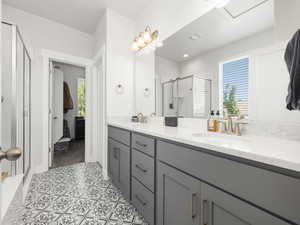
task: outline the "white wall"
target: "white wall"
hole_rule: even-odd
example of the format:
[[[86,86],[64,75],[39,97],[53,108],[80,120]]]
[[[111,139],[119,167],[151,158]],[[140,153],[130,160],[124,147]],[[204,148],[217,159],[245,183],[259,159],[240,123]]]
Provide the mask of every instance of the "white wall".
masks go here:
[[[299,11],[300,7],[300,1],[298,0],[288,0],[290,1],[275,0],[274,5],[275,11],[275,15],[276,35],[278,40],[280,41],[284,41],[290,39],[297,30],[300,29],[300,15]]]
[[[153,54],[147,54],[149,55],[144,55],[136,58],[135,74],[134,85],[135,92],[134,94],[136,98],[135,99],[135,113],[142,113],[145,115],[150,115],[151,113],[155,113],[155,81],[154,83],[155,77],[155,67],[153,66],[155,61],[155,55]],[[145,92],[145,88],[146,89],[150,90],[147,92]]]
[[[155,56],[155,74],[156,80],[155,78],[156,86],[156,103],[155,101],[156,107],[156,112],[158,116],[162,116],[163,109],[162,108],[162,97],[163,99],[162,92],[162,83],[172,79],[175,79],[180,76],[180,72],[179,65],[178,63],[160,56]]]
[[[177,0],[165,0],[163,1],[159,0],[152,0],[150,4],[146,8],[142,9],[137,20],[136,31],[137,32],[143,31],[148,24],[151,28],[160,30],[159,37],[164,40],[191,22],[197,19],[203,15],[207,12],[212,9],[212,5],[207,2],[209,1],[201,0],[191,0],[187,1]]]
[[[107,37],[106,56],[107,96],[107,116],[129,116],[133,114],[134,102],[134,93],[133,81],[134,67],[134,57],[133,53],[130,48],[131,44],[133,40],[134,32],[134,21],[120,15],[112,10],[108,9],[106,13],[107,13]],[[120,83],[124,88],[124,93],[120,94],[116,93],[116,88]]]
[[[67,64],[57,63],[54,64],[58,66],[63,73],[63,77],[65,82],[68,84],[73,102],[74,108],[66,113],[64,113],[64,119],[68,120],[68,125],[70,129],[71,138],[74,139],[75,137],[75,125],[74,121],[76,116],[78,116],[77,87],[77,82],[79,78],[85,78],[85,68],[80,67]]]
[[[95,32],[94,35],[95,40],[94,55],[95,56],[101,49],[106,43],[107,39],[107,10],[105,10],[105,12],[99,21]]]
[[[201,0],[191,0],[187,1],[177,0],[153,0],[150,4],[141,11],[136,23],[135,30],[135,35],[142,31],[149,25],[153,29],[159,29],[159,39],[163,41],[183,27],[203,15],[207,12],[213,8],[207,1]],[[136,61],[135,63],[137,70],[135,85],[138,88],[144,86],[144,82],[140,78],[138,74],[142,74],[145,76],[150,76],[146,79],[153,83],[149,86],[154,86],[155,80],[155,72],[153,69],[155,66],[155,61],[149,57],[148,62],[140,56],[136,56]],[[143,111],[147,114],[149,114],[155,111],[155,102],[150,103],[149,101],[156,101],[153,97],[147,101],[148,106],[147,110]],[[159,105],[156,102],[156,106],[158,113],[160,110]],[[141,97],[136,97],[142,100],[144,99]],[[136,102],[136,105],[139,105],[139,102]],[[137,111],[140,109],[136,108],[135,110]],[[152,104],[152,108],[148,108],[151,106]]]
[[[221,48],[210,51],[192,59],[185,61],[180,64],[180,71],[183,76],[194,74],[200,77],[207,78],[212,80],[212,106],[214,110],[218,109],[219,99],[218,79],[219,73],[219,63],[243,56],[247,56],[252,54],[257,49],[266,47],[270,45],[274,44],[275,40],[274,33],[272,29],[255,35],[250,37],[225,46]]]
[[[161,83],[180,77],[180,70],[179,63],[176,62],[165,58],[160,56],[156,56],[155,59],[155,69],[156,77],[160,79]]]
[[[43,141],[48,141],[43,139],[43,108],[44,105],[42,100],[44,96],[42,96],[43,90],[43,77],[41,49],[48,49],[76,56],[90,58],[93,54],[93,48],[95,44],[95,40],[93,36],[76,30],[55,22],[33,15],[6,5],[3,5],[3,19],[17,24],[20,30],[26,45],[29,49],[32,60],[32,130],[32,135],[31,133],[32,141],[32,166],[37,168],[41,165],[42,155]]]

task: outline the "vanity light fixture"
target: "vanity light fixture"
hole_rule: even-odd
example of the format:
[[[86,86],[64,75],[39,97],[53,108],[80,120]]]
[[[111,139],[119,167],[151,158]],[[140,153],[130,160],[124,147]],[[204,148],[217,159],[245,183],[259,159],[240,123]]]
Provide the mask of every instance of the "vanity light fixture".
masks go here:
[[[184,54],[183,56],[184,58],[188,58],[190,56],[188,54]]]
[[[147,26],[144,32],[139,33],[139,34],[134,40],[132,44],[132,50],[135,52],[141,52],[143,49],[145,53],[150,53],[148,52],[153,51],[157,48],[162,46],[163,44],[158,39],[158,32],[156,29],[153,33],[151,30],[149,26]]]

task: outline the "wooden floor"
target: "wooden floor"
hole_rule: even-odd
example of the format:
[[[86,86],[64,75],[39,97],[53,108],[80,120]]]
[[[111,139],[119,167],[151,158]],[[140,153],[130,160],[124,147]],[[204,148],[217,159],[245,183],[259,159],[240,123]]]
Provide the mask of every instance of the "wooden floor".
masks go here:
[[[85,160],[85,144],[84,140],[74,140],[70,142],[70,147],[67,151],[55,152],[53,162],[53,167],[51,168],[63,167],[61,166],[66,166],[82,162],[86,161]]]

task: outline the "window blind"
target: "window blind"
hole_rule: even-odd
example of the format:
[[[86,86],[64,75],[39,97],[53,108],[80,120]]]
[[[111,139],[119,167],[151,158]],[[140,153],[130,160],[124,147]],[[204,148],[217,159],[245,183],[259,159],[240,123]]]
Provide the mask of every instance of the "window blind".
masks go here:
[[[240,114],[243,114],[248,115],[248,102],[249,70],[249,58],[247,57],[245,58],[239,59],[224,63],[223,66],[223,89],[224,99],[225,97],[225,93],[229,94],[233,87],[235,88],[235,93],[234,97],[235,99],[235,103],[239,110]],[[225,103],[225,98],[224,101]]]

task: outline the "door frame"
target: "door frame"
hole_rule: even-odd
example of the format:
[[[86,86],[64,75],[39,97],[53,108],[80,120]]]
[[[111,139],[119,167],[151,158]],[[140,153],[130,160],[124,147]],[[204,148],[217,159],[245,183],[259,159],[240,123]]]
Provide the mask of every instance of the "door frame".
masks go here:
[[[61,62],[83,67],[85,68],[86,78],[86,114],[85,118],[86,122],[85,129],[85,134],[86,138],[85,143],[85,162],[91,162],[96,160],[93,157],[94,154],[92,150],[97,148],[93,146],[92,137],[92,125],[91,121],[93,120],[92,103],[95,97],[92,93],[92,81],[92,68],[93,60],[86,58],[79,57],[67,54],[46,49],[42,49],[43,65],[43,106],[43,124],[42,155],[41,168],[39,168],[39,172],[43,172],[49,170],[49,114],[49,78],[49,62],[52,61]]]
[[[96,54],[93,59],[92,72],[95,77],[97,77],[96,81],[98,88],[101,87],[99,93],[99,88],[97,90],[96,96],[99,96],[101,102],[97,106],[97,119],[98,123],[97,124],[95,132],[96,142],[95,155],[96,159],[100,162],[102,168],[103,178],[108,180],[108,165],[107,160],[108,156],[107,151],[108,153],[107,130],[107,82],[106,51],[106,45],[103,45]],[[99,61],[101,61],[102,68],[101,66],[102,71],[99,71],[98,64]],[[103,73],[102,74],[102,78],[98,76],[99,72]],[[96,153],[99,152],[99,148],[103,151],[100,151],[101,156]],[[95,99],[94,104],[95,102],[99,103],[98,99]],[[102,123],[100,122],[98,121],[102,121]]]

